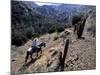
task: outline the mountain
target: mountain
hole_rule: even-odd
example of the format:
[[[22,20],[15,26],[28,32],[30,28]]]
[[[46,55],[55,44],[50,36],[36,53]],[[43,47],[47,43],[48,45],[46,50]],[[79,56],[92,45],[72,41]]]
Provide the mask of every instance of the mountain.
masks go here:
[[[12,38],[12,44],[15,45],[17,44],[14,42],[21,42],[20,46],[25,41],[31,38],[32,37],[34,37],[42,35],[51,32],[49,33],[62,29],[62,30],[66,27],[64,26],[68,27],[71,26],[72,22],[72,18],[74,15],[82,13],[83,14],[87,15],[87,14],[89,15],[93,13],[95,14],[96,13],[95,11],[96,7],[94,6],[77,5],[69,4],[61,4],[57,6],[58,5],[46,5],[40,6],[34,2],[28,1],[12,1],[11,4],[11,22]]]

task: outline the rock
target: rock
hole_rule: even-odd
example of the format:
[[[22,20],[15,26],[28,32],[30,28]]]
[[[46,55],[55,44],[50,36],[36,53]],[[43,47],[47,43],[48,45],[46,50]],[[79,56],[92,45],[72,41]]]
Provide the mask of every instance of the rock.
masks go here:
[[[53,47],[49,49],[51,50],[48,52],[56,51],[59,49],[57,47]]]
[[[11,61],[13,62],[17,60],[13,59]]]
[[[52,61],[51,65],[46,69],[48,69],[48,73],[49,72],[59,71],[59,65],[58,61],[54,60],[56,61]]]
[[[74,61],[77,61],[79,58],[77,55],[74,57]]]
[[[12,46],[11,47],[12,52],[16,51],[16,46],[14,45]]]
[[[56,55],[58,52],[57,51],[53,51],[51,55],[52,56]]]
[[[48,72],[52,72],[59,71],[59,63],[60,65],[59,57],[59,53],[60,51],[56,48],[51,48],[50,52],[49,50],[50,54],[49,56],[48,54],[47,67]]]
[[[63,32],[67,35],[69,35],[71,33],[67,31]]]

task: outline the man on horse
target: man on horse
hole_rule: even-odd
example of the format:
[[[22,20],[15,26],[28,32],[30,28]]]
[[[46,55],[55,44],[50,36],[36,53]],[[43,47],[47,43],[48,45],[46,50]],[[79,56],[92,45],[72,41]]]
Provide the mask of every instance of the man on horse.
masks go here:
[[[39,40],[38,39],[34,39],[32,43],[32,49],[35,47],[40,48],[38,44],[39,42]]]
[[[26,54],[25,63],[26,63],[29,56],[30,54],[30,58],[33,59],[32,56],[32,55],[34,52],[38,52],[38,49],[40,49],[39,43],[40,45],[40,43],[38,39],[34,39],[32,43],[32,46],[28,49]],[[37,54],[38,56],[38,53]]]

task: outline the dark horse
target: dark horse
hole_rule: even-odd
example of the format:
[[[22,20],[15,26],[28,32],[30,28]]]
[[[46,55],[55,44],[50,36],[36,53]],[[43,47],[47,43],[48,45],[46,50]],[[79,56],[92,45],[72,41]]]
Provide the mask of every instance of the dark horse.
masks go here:
[[[32,57],[33,53],[37,52],[37,56],[38,56],[38,52],[40,52],[40,50],[42,55],[42,47],[46,47],[46,43],[45,42],[41,42],[38,46],[39,46],[39,48],[35,46],[33,47],[32,47],[30,51],[27,51],[25,61],[26,64],[27,60],[29,57],[29,55],[32,60],[33,58]]]

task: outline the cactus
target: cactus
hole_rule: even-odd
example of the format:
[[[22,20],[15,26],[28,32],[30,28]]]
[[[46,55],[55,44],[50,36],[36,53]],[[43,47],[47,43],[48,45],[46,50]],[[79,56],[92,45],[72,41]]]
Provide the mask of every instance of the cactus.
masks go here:
[[[84,17],[79,25],[77,32],[78,39],[79,38],[81,38],[83,33],[84,28],[86,20]]]
[[[63,57],[61,52],[60,54],[60,60],[59,58],[60,62],[61,69],[59,70],[64,71],[64,69],[65,59],[68,51],[69,39],[67,39],[66,42],[63,55]]]

